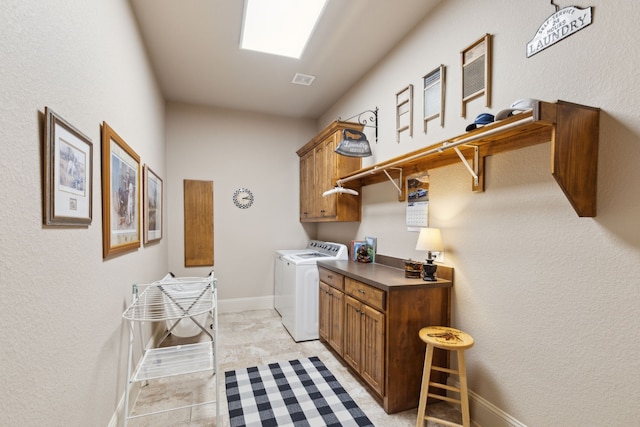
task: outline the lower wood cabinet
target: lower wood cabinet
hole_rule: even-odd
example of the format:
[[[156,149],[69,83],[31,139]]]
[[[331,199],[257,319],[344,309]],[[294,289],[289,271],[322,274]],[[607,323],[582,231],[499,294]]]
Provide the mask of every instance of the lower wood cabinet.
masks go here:
[[[379,395],[384,395],[384,385],[385,359],[384,355],[385,333],[385,315],[348,295],[345,300],[344,341],[344,349],[343,358]]]
[[[343,355],[343,331],[342,326],[344,322],[344,292],[334,288],[320,281],[320,296],[319,303],[320,307],[319,322],[319,336],[328,343],[339,355]]]
[[[344,276],[340,274],[324,269],[319,269],[319,277],[320,281],[319,288],[319,332],[320,340],[328,343],[332,349],[341,356],[343,355],[343,347],[344,341],[343,337],[344,309]]]
[[[368,388],[389,414],[415,408],[418,404],[425,351],[425,346],[417,334],[422,327],[433,325],[450,326],[450,289],[452,285],[453,268],[438,266],[439,281],[429,283],[412,279],[395,279],[396,274],[403,278],[403,270],[379,266],[373,267],[345,261],[321,262],[332,269],[319,266],[320,286],[319,305],[319,316],[320,340],[332,350]],[[436,352],[434,363],[444,367],[448,366],[448,355],[444,352]],[[373,270],[370,276],[364,275]],[[393,283],[388,279],[393,276]],[[342,268],[334,268],[334,264]]]

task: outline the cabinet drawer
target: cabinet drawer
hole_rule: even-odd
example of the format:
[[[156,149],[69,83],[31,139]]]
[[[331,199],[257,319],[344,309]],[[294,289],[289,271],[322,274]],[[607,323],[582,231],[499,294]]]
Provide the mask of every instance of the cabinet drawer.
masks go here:
[[[385,292],[363,283],[347,277],[345,285],[345,292],[355,298],[356,298],[370,306],[385,311]]]
[[[330,270],[325,269],[321,267],[318,267],[319,271],[319,280],[337,289],[344,290],[344,276],[338,273],[336,273]]]

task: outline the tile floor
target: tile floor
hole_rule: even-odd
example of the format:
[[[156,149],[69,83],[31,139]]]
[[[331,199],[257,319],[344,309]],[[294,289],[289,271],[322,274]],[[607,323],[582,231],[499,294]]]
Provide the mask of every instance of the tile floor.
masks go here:
[[[416,426],[417,409],[390,415],[385,413],[381,406],[373,399],[365,388],[353,377],[345,366],[322,344],[318,341],[295,343],[282,325],[278,313],[274,310],[257,310],[238,313],[219,314],[219,329],[220,409],[220,421],[215,424],[215,405],[213,404],[167,412],[161,414],[129,420],[128,427],[153,427],[160,426],[183,427],[202,427],[206,426],[229,427],[229,422],[226,399],[224,392],[224,371],[312,356],[318,356],[377,427],[391,427]],[[152,381],[148,386],[143,387],[133,409],[134,414],[181,406],[213,399],[214,381],[209,374],[194,374]],[[458,410],[446,403],[439,403],[431,406],[430,413],[444,419],[459,423],[461,418]],[[201,339],[201,337],[187,338],[169,337],[163,345],[187,344]],[[437,425],[429,422],[428,427]]]

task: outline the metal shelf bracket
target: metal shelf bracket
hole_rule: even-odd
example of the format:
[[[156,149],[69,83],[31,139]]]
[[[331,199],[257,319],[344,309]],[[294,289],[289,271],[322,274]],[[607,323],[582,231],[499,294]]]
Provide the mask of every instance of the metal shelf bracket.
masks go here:
[[[474,181],[474,186],[478,187],[479,183],[479,173],[478,169],[479,159],[479,146],[470,146],[474,149],[473,162],[473,167],[471,166],[458,147],[454,147],[454,149],[458,155],[464,165],[469,172],[472,176]]]
[[[395,186],[398,191],[399,195],[402,195],[402,191],[403,192],[401,187],[403,183],[402,181],[403,177],[403,172],[402,168],[390,168],[388,169],[398,170],[399,172],[398,182],[397,184],[387,171],[387,169],[384,169],[383,171],[391,183]]]

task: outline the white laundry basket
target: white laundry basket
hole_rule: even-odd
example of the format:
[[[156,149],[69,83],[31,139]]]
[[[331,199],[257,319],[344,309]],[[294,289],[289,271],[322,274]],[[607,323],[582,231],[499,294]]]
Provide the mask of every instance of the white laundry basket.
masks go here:
[[[170,284],[170,287],[164,288],[163,292],[165,292],[164,298],[168,300],[174,297],[174,304],[165,304],[165,310],[167,317],[180,317],[183,313],[183,309],[188,309],[188,307],[181,307],[175,300],[183,300],[190,297],[196,298],[202,290],[202,283],[190,283],[186,280],[176,279],[170,272],[158,283]],[[194,320],[204,327],[207,326],[209,313],[204,313],[193,317],[193,319],[189,318],[184,318],[179,320],[175,319],[166,321],[167,329],[169,329],[178,321],[171,331],[174,336],[186,338],[196,336],[202,332],[202,330],[193,320]]]

